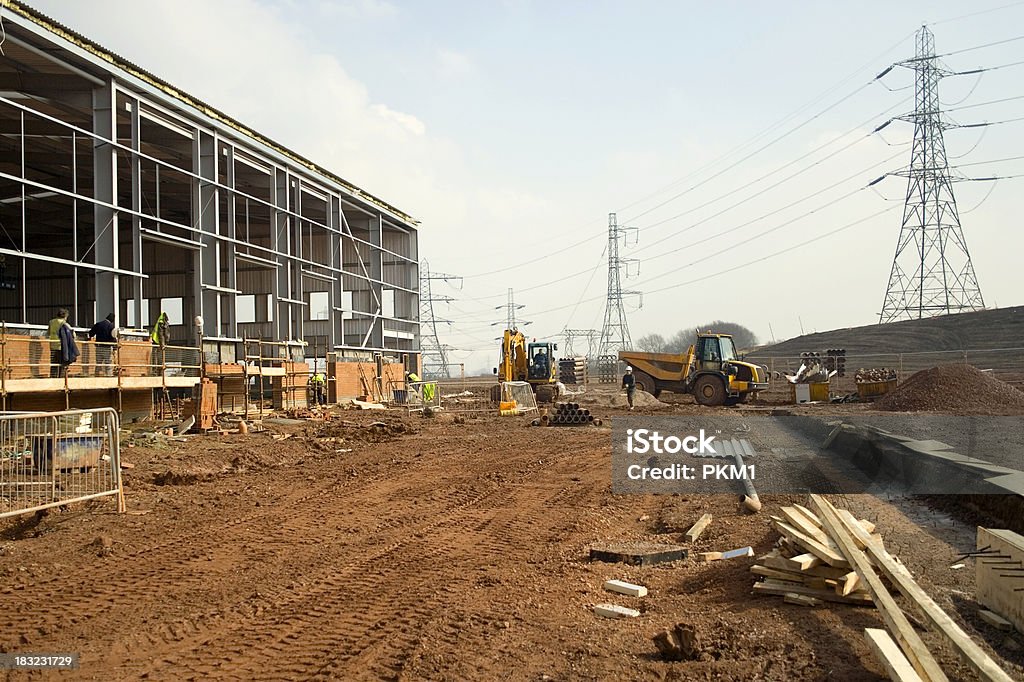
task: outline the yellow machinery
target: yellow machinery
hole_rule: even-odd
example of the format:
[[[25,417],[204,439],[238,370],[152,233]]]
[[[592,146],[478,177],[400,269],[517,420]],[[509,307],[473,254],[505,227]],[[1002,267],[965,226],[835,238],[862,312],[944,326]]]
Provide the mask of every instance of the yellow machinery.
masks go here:
[[[745,401],[748,395],[767,388],[767,368],[738,360],[732,335],[698,331],[696,342],[683,355],[619,351],[619,360],[632,366],[637,387],[657,397],[663,391],[692,394],[699,404],[709,406],[734,405]]]
[[[548,342],[527,342],[525,336],[516,329],[507,330],[503,333],[499,365],[494,371],[500,382],[513,381],[525,381],[530,383],[534,390],[538,403],[551,402],[557,395],[557,365],[554,355],[558,345]]]

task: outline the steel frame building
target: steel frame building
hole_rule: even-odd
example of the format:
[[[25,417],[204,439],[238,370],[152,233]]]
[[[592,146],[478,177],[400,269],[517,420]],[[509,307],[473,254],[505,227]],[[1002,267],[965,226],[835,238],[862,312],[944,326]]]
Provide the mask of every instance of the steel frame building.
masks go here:
[[[418,237],[416,221],[399,210],[28,7],[12,0],[0,0],[5,37],[0,67],[0,317],[6,325],[38,330],[62,306],[70,309],[72,325],[86,327],[113,310],[121,327],[144,328],[167,310],[174,344],[197,345],[194,317],[202,316],[204,351],[224,351],[246,339],[307,342],[308,354],[364,357],[373,352],[414,357],[419,349]]]

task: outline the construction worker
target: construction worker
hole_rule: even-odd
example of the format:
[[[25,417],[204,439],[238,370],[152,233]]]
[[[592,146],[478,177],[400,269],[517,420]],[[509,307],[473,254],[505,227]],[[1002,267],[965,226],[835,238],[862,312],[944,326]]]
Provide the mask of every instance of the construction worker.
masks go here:
[[[57,378],[66,376],[68,367],[79,358],[79,350],[75,342],[73,330],[67,321],[69,313],[68,309],[60,309],[56,317],[49,321],[48,336],[51,348],[50,378]]]
[[[113,376],[113,367],[111,362],[114,346],[117,342],[117,332],[115,324],[115,315],[112,311],[103,319],[95,323],[88,332],[88,339],[95,339],[95,362],[97,375]]]
[[[159,376],[165,359],[165,348],[168,342],[169,330],[169,324],[166,312],[161,312],[152,329],[150,336],[153,348],[151,367],[154,376]]]
[[[151,331],[150,337],[153,344],[157,345],[162,348],[167,345],[169,333],[169,324],[166,312],[161,312]]]
[[[630,412],[634,410],[634,397],[636,389],[636,385],[635,378],[632,373],[632,367],[627,366],[622,381],[622,387],[626,392]]]
[[[414,372],[406,372],[405,377],[407,394],[415,395],[417,399],[422,400],[422,396],[418,385],[421,380],[419,376]]]
[[[312,389],[314,404],[322,406],[326,404],[326,377],[322,372],[316,371],[311,377],[310,382]]]

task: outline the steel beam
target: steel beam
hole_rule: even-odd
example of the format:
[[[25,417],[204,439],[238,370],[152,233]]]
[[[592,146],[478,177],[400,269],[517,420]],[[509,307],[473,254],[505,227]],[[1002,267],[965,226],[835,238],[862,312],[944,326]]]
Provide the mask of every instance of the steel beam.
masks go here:
[[[112,208],[117,198],[117,166],[116,149],[107,140],[116,139],[116,92],[111,82],[93,90],[93,196],[101,202],[94,204],[94,241],[92,245],[95,264],[104,268],[95,274],[95,291],[97,309],[117,310],[120,299],[120,284],[117,272],[120,268],[118,252],[118,237],[119,231],[118,212]]]

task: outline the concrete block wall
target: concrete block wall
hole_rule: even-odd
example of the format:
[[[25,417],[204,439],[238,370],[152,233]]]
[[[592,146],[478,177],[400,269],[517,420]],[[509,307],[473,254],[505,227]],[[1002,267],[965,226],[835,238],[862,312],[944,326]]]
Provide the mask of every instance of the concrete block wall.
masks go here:
[[[4,364],[10,368],[9,379],[48,378],[51,353],[50,343],[48,338],[9,334],[5,336],[3,351]],[[152,361],[153,345],[148,342],[121,342],[118,361],[122,367],[122,376],[138,377],[151,376],[149,365]],[[69,369],[69,376],[74,377],[95,375],[96,349],[95,343],[89,343],[79,339],[78,346],[81,354],[79,358]]]
[[[69,393],[67,408],[65,402],[65,394],[61,392],[33,393],[19,393],[7,395],[8,411],[61,411],[67,409],[83,409],[103,407],[112,407],[116,409],[118,405],[117,392],[113,390],[74,390]],[[126,422],[151,416],[153,409],[153,389],[134,389],[121,391],[121,421]]]
[[[214,364],[210,363],[205,366],[206,375],[217,384],[218,411],[225,412],[243,412],[245,407],[245,394],[246,387],[243,367],[239,364],[233,363]]]
[[[286,376],[276,376],[272,378],[273,402],[275,409],[290,409],[303,408],[307,406],[307,386],[309,381],[310,369],[306,362],[299,363],[285,362],[284,365]]]
[[[375,363],[359,362],[333,362],[328,364],[328,398],[329,402],[336,402],[340,399],[347,399],[358,398],[368,394],[361,377],[360,371],[367,382],[375,382],[377,374]],[[382,382],[385,399],[390,399],[388,392],[396,388],[404,388],[404,365],[400,363],[388,363],[383,365]]]

